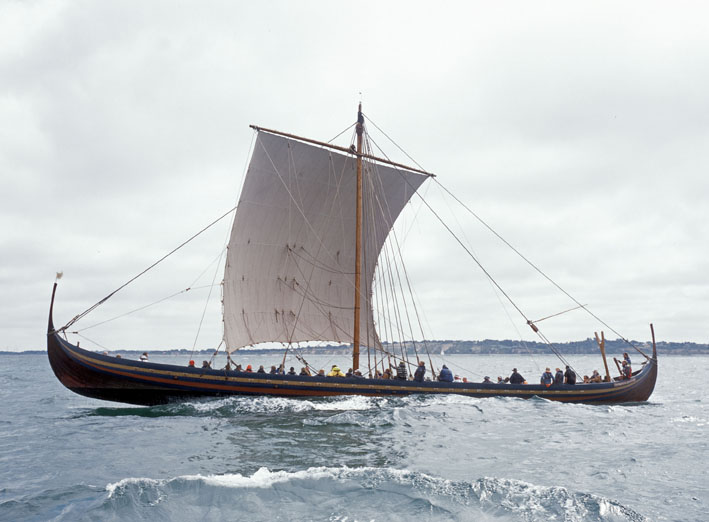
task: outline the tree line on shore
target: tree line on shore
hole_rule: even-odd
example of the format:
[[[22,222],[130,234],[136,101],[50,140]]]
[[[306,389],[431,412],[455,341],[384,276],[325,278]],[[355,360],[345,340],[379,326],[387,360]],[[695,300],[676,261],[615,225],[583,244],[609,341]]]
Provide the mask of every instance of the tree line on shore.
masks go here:
[[[486,340],[479,341],[445,340],[408,342],[404,347],[408,354],[429,352],[433,354],[457,355],[478,354],[513,354],[548,353],[549,349],[545,343],[533,341],[505,340]],[[709,344],[686,342],[664,342],[657,342],[658,352],[662,355],[709,355]],[[598,354],[598,348],[595,339],[589,338],[585,340],[554,344],[561,354]],[[321,355],[350,353],[351,345],[300,346],[299,352],[305,354],[321,354]],[[179,355],[192,353],[192,349],[158,349],[145,347],[141,348],[115,348],[110,352],[142,352],[147,350],[154,354]],[[608,353],[622,353],[628,350],[628,345],[620,339],[612,340],[606,339],[606,349]],[[648,354],[652,349],[650,341],[631,341],[635,345]],[[398,344],[383,343],[384,349],[393,353],[401,353],[402,347]],[[21,352],[0,351],[0,354],[37,354],[46,353],[46,350],[29,350]],[[274,349],[256,348],[245,350],[255,354],[266,354],[273,353]],[[196,353],[212,353],[213,349],[196,350]]]

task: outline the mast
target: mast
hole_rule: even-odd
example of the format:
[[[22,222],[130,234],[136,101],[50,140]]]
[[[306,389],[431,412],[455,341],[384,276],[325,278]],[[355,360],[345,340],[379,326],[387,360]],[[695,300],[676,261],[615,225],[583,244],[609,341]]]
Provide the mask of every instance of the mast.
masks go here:
[[[359,369],[360,327],[360,292],[362,244],[362,189],[363,185],[362,176],[362,158],[363,136],[363,127],[364,119],[361,110],[361,101],[358,108],[358,116],[356,128],[357,140],[357,166],[356,170],[357,174],[356,208],[355,253],[354,317],[353,354],[353,371]]]

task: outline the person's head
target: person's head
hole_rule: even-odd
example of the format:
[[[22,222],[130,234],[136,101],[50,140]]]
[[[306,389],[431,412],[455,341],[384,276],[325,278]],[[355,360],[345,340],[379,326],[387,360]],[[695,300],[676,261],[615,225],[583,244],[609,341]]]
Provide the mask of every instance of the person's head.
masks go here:
[[[420,361],[419,362],[419,366],[425,366],[425,362],[422,360]]]
[[[292,371],[290,372],[294,371],[294,367],[290,367],[290,370],[288,371]]]
[[[624,360],[622,363],[623,366],[626,366],[627,365],[627,361]]]
[[[444,363],[442,366],[442,369],[448,369],[446,365]]]
[[[338,367],[336,366],[338,365],[334,364],[332,365],[332,369],[334,369]]]
[[[623,355],[624,357],[628,357],[628,353],[626,352],[624,352]]]
[[[484,379],[485,381],[489,381],[490,379],[490,377],[489,376],[485,376]]]
[[[252,365],[248,364],[246,369],[248,370],[252,370]]]
[[[561,369],[557,367],[556,370],[558,372],[562,371],[561,370]]]
[[[512,372],[513,370],[513,372],[517,372],[517,368],[513,368]]]
[[[565,366],[566,370],[570,370],[570,366],[568,365]]]
[[[189,362],[189,366],[195,366],[195,362],[194,360],[190,360]]]
[[[550,372],[550,368],[548,367],[546,367],[545,371],[548,372]]]

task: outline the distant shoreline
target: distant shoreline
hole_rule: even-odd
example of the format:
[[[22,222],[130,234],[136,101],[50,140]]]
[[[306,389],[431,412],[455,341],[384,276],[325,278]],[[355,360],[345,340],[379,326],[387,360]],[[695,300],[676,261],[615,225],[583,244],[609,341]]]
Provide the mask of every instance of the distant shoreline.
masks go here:
[[[428,352],[437,355],[491,355],[548,353],[549,349],[548,344],[537,342],[526,342],[507,340],[459,341],[446,340],[419,342],[409,343],[406,348],[407,354],[424,353]],[[709,355],[709,344],[685,342],[657,342],[657,350],[662,355]],[[596,354],[600,352],[594,339],[589,338],[585,340],[565,343],[554,343],[554,347],[563,355],[580,354]],[[303,346],[298,348],[298,354],[334,355],[347,354],[351,351],[351,345],[326,345],[324,346]],[[147,347],[138,349],[113,349],[108,352],[114,354],[138,354],[146,351],[154,355],[188,355],[193,353],[192,349],[152,349]],[[630,347],[625,341],[617,340],[606,340],[606,350],[608,354],[628,352]],[[239,351],[259,355],[265,355],[282,352],[283,348],[244,348]],[[46,349],[17,351],[0,350],[0,355],[37,354],[46,354]],[[652,349],[650,342],[632,341],[632,344],[649,354]],[[385,348],[392,353],[401,353],[401,346],[384,344]],[[195,354],[212,354],[214,349],[194,350]],[[102,352],[104,350],[98,349],[90,351]]]

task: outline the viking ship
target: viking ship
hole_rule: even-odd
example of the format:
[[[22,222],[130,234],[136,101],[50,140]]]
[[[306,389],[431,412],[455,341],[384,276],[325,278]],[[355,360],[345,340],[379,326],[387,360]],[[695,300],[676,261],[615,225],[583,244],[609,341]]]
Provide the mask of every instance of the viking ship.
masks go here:
[[[413,341],[414,334],[396,350],[393,343],[382,341],[381,333],[391,324],[404,325],[400,309],[387,303],[383,281],[399,281],[401,289],[409,285],[406,275],[383,266],[389,251],[385,246],[398,216],[422,184],[435,176],[427,171],[397,163],[372,151],[360,102],[350,147],[343,147],[252,125],[256,138],[233,221],[222,284],[223,334],[227,364],[220,370],[132,360],[87,350],[69,341],[70,326],[108,299],[114,292],[58,329],[53,320],[57,282],[52,290],[47,337],[48,359],[58,380],[71,391],[92,398],[141,405],[154,405],[202,397],[221,397],[231,395],[313,397],[344,395],[399,396],[418,394],[456,394],[473,397],[537,397],[557,401],[588,403],[612,403],[647,401],[653,391],[657,375],[657,355],[653,329],[651,357],[628,341],[645,359],[640,368],[626,376],[611,377],[605,357],[604,341],[598,339],[606,370],[605,382],[584,384],[533,384],[441,382],[423,341]],[[252,373],[228,363],[236,350],[264,343],[281,343],[306,365],[296,346],[319,341],[352,344],[352,377]],[[430,380],[382,379],[383,370],[402,364],[410,370],[428,363]],[[523,317],[535,333],[540,335],[538,324]],[[366,350],[366,365],[359,360]],[[374,312],[377,304],[386,311]]]

